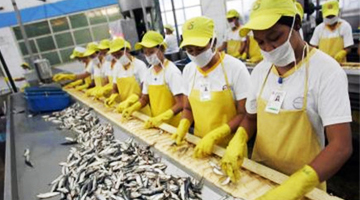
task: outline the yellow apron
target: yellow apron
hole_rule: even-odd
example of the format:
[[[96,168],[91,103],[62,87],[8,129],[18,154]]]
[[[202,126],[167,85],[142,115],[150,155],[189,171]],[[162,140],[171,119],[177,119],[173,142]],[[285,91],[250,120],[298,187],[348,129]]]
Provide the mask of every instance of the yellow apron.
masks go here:
[[[300,169],[305,165],[308,164],[320,153],[321,149],[316,133],[308,117],[306,109],[307,102],[308,84],[309,52],[306,61],[306,73],[303,105],[301,110],[287,110],[281,109],[278,114],[269,113],[265,111],[267,101],[261,98],[262,93],[267,81],[269,75],[272,68],[271,67],[262,86],[257,102],[257,134],[252,156],[252,159],[271,168],[281,172],[287,175],[290,175]],[[318,187],[326,190],[326,186],[325,182]]]
[[[92,83],[92,79],[91,76],[89,76],[84,79],[85,84],[91,85],[90,84]]]
[[[227,75],[224,68],[222,61],[225,55],[223,53],[218,63],[217,63],[212,67],[216,68],[221,62],[222,71],[223,71],[227,87],[224,91],[211,91],[211,100],[207,101],[200,101],[200,91],[193,89],[196,75],[197,71],[196,71],[193,82],[191,92],[188,98],[191,106],[193,115],[195,128],[194,133],[197,136],[202,138],[211,131],[230,121],[230,120],[236,116],[237,112],[234,98],[229,84]],[[226,147],[228,143],[231,139],[233,135],[231,134],[218,143],[218,144],[224,147]]]
[[[227,54],[228,54],[236,58],[240,58],[241,55],[240,55],[239,51],[241,47],[242,41],[240,40],[230,40],[226,41],[227,43]],[[238,32],[240,28],[240,27],[234,31],[232,32]]]
[[[252,35],[251,37],[250,35],[249,40],[249,49],[248,51],[249,59],[253,57],[260,57],[262,56],[260,50],[260,48],[257,42]]]
[[[130,95],[135,94],[139,96],[140,98],[141,94],[141,89],[139,84],[136,80],[134,73],[133,72],[132,75],[133,76],[126,77],[116,78],[116,81],[120,97],[120,100],[121,102],[127,99]],[[139,111],[149,116],[151,116],[151,113],[150,108],[148,105],[143,108]],[[134,68],[133,64],[131,62],[131,66],[127,69],[124,70],[132,70],[132,73]]]
[[[320,36],[319,45],[319,49],[334,58],[337,53],[344,49],[344,41],[340,34],[340,23],[339,22],[335,30],[333,31],[337,31],[338,35],[336,37],[328,38],[322,38],[322,36]],[[346,57],[340,62],[346,62]],[[325,28],[326,28],[330,30],[330,28],[328,28],[325,24]]]
[[[165,81],[165,73],[166,67],[169,61],[165,60],[164,64],[163,73],[164,77],[163,78],[164,83],[161,85],[149,85],[148,88],[149,98],[152,116],[157,116],[161,114],[169,109],[171,109],[176,102],[174,97],[170,90]],[[181,112],[180,112],[169,120],[164,122],[170,124],[175,127],[178,127],[178,125],[181,119]]]

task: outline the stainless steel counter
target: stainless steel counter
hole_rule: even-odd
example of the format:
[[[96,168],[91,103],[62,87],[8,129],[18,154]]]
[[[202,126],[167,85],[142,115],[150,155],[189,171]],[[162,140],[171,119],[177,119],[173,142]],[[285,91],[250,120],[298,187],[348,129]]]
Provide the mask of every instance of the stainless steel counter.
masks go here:
[[[10,95],[8,107],[7,124],[7,134],[6,159],[5,174],[5,190],[4,199],[9,200],[35,200],[37,193],[48,192],[50,189],[49,183],[57,177],[61,172],[58,163],[65,160],[69,152],[69,146],[63,146],[59,144],[64,141],[64,137],[70,134],[69,132],[57,130],[55,125],[42,119],[40,115],[29,117],[26,108],[25,102],[21,94]],[[162,156],[162,161],[168,165],[167,170],[168,173],[182,176],[191,176],[195,175],[191,171],[187,171],[176,165],[176,161],[168,157],[153,149],[157,155]],[[203,190],[203,199],[212,200],[217,200],[224,196],[224,192],[209,182],[205,182]],[[114,138],[123,140],[133,136],[114,124]],[[25,148],[29,148],[31,152],[31,158],[34,168],[29,167],[25,165],[23,154]],[[102,116],[99,116],[102,124],[108,121]],[[146,143],[135,138],[140,145]],[[58,199],[61,197],[55,197],[51,199]]]

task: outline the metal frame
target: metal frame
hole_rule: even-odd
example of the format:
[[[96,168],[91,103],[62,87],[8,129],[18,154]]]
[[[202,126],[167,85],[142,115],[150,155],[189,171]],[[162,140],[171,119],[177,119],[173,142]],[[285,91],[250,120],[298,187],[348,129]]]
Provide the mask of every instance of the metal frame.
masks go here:
[[[33,40],[37,51],[37,53],[33,53],[33,56],[36,57],[43,58],[42,55],[43,54],[56,52],[60,59],[60,63],[53,66],[61,65],[68,62],[63,61],[60,51],[80,45],[81,47],[87,43],[77,44],[74,35],[74,31],[89,29],[92,41],[96,40],[95,39],[92,29],[102,25],[109,25],[110,21],[107,9],[116,7],[120,9],[118,4],[114,4],[109,6],[97,8],[80,12],[77,12],[66,15],[61,15],[54,17],[33,21],[29,23],[26,23],[26,25],[44,21],[48,21],[47,22],[50,28],[50,33],[43,35],[29,38],[29,40]],[[85,14],[93,11],[101,10],[102,9],[106,9],[105,12],[106,22],[95,24],[90,24],[90,18]],[[70,33],[73,41],[73,45],[60,48],[58,48],[58,44],[54,36],[63,33]],[[65,17],[69,25],[69,29],[62,31],[54,32],[50,20],[60,18]],[[36,40],[51,36],[54,41],[55,49],[50,50],[46,51],[40,51],[39,47]],[[84,13],[88,23],[88,25],[83,27],[73,28],[69,17],[75,15]],[[20,47],[19,43],[24,42],[24,39],[18,40],[15,35],[14,31],[12,31],[13,36],[17,43],[18,48],[24,60],[25,59],[29,59],[31,55],[23,55]],[[18,26],[12,26],[11,29],[12,29]],[[120,14],[121,17],[121,13]]]

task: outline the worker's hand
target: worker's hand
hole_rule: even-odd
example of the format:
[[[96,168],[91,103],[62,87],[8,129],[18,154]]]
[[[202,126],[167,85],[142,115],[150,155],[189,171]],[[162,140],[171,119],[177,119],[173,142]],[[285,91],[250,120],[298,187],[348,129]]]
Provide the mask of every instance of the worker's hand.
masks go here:
[[[119,100],[119,96],[120,98],[119,94],[115,93],[113,94],[111,94],[109,98],[106,99],[104,103],[106,107],[107,107],[109,108],[114,106],[117,100]]]
[[[225,124],[213,130],[204,136],[198,144],[196,145],[194,153],[194,157],[196,158],[200,158],[205,157],[209,155],[211,155],[213,148],[214,144],[227,136],[231,133],[231,130],[228,124]]]
[[[87,92],[85,92],[86,96],[90,97],[88,96],[93,96],[93,94],[97,89],[98,91],[99,87],[95,87],[91,88],[85,91]]]
[[[84,81],[80,79],[80,80],[75,81],[68,84],[63,87],[65,88],[73,88],[82,84],[83,82]]]
[[[260,62],[263,58],[261,55],[259,56],[255,56],[250,58],[249,61],[251,63],[256,63]]]
[[[74,80],[76,79],[76,75],[74,74],[56,74],[53,78],[53,80],[57,82],[57,81],[70,80]]]
[[[122,113],[122,119],[128,120],[131,117],[132,113],[141,109],[141,104],[139,101],[137,102],[128,108],[125,109]]]
[[[94,91],[93,96],[99,99],[102,97],[108,96],[111,93],[112,89],[112,85],[108,84],[109,85],[106,85],[100,88],[95,93]]]
[[[247,144],[248,136],[245,129],[243,127],[239,127],[236,133],[230,142],[226,149],[226,151],[221,161],[221,167],[224,172],[230,177],[231,181],[235,183],[240,177],[240,168],[243,162],[245,156],[246,158],[247,156]]]
[[[181,145],[182,144],[185,137],[191,124],[190,125],[190,121],[186,118],[182,118],[180,122],[177,129],[175,134],[173,134],[171,138],[175,140],[177,145]]]
[[[147,120],[145,123],[144,127],[146,128],[159,127],[163,122],[168,120],[172,118],[174,115],[174,111],[173,113],[172,109],[168,109],[168,110],[161,114],[155,117],[153,117]]]
[[[304,166],[306,167],[304,167],[289,177],[289,179],[284,182],[279,186],[269,191],[262,196],[256,199],[257,200],[269,200],[280,199],[293,200],[297,200],[301,198],[320,184],[319,182],[319,178],[316,172],[311,166],[307,165]]]
[[[340,51],[336,54],[334,58],[335,58],[336,61],[340,63],[343,62],[344,62],[344,60],[347,54],[346,50],[342,50]]]
[[[241,54],[240,57],[241,60],[246,60],[247,58],[247,53],[245,52]]]
[[[89,84],[85,84],[75,87],[76,90],[81,91],[88,88],[89,86]]]
[[[115,110],[116,112],[121,113],[127,108],[131,106],[133,104],[138,101],[139,97],[138,95],[134,94],[131,95],[125,100],[118,105]]]

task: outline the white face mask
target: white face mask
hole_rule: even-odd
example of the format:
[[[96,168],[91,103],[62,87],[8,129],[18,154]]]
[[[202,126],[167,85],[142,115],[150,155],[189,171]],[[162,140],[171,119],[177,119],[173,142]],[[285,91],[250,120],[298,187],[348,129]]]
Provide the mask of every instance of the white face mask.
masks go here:
[[[158,65],[160,62],[161,64],[160,60],[157,55],[157,52],[154,53],[149,56],[145,56],[145,57],[147,61],[150,65]]]
[[[324,21],[325,24],[328,25],[332,25],[336,23],[337,21],[338,23],[338,16],[334,16],[336,17],[333,17],[329,19],[330,18],[325,18]]]
[[[271,51],[267,52],[260,49],[261,52],[265,60],[266,60],[272,63],[277,67],[284,67],[293,62],[296,60],[295,57],[294,51],[292,47],[290,42],[290,38],[292,33],[295,20],[295,16],[294,18],[291,29],[290,30],[288,38],[286,42],[275,49],[274,49]]]
[[[97,55],[96,57],[92,59],[92,61],[95,65],[99,65],[100,63],[100,61]]]
[[[119,59],[120,64],[123,66],[125,66],[131,62],[131,61],[126,54],[126,49],[124,49],[124,53],[123,54]]]
[[[229,23],[230,27],[233,29],[236,25],[234,21],[233,21]]]
[[[193,62],[198,66],[201,68],[205,67],[211,60],[213,56],[214,56],[216,52],[214,51],[213,53],[212,47],[214,43],[214,38],[213,36],[210,46],[210,48],[208,49],[196,56],[193,56],[186,52],[186,53],[192,62]]]

